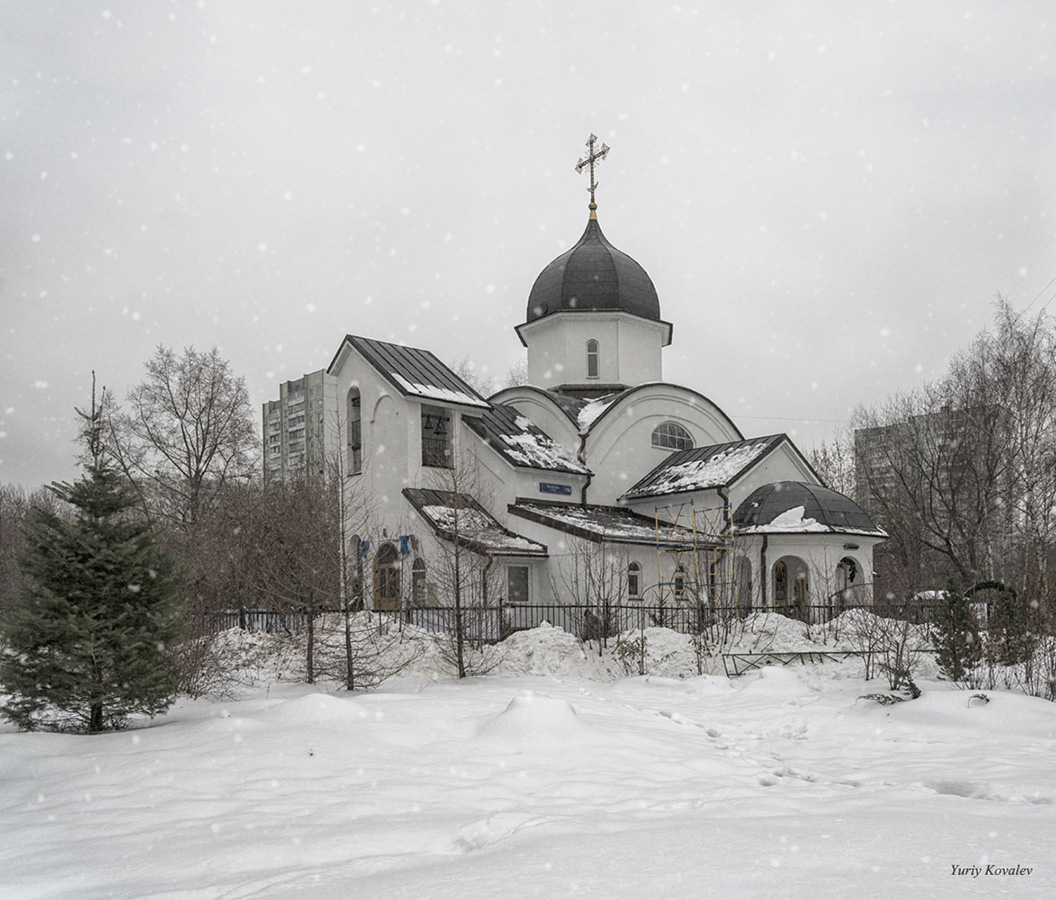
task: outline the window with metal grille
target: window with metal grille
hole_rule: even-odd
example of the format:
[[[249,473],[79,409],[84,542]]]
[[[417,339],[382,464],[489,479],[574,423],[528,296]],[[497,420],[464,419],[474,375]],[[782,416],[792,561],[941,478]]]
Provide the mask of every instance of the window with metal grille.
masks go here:
[[[422,444],[422,465],[430,467],[453,468],[451,431],[452,427],[451,412],[443,408],[423,405],[421,416]]]
[[[353,388],[348,391],[347,404],[347,420],[348,472],[353,475],[362,473],[362,441],[361,418],[361,397],[358,389]]]
[[[686,429],[677,423],[668,421],[661,423],[652,431],[652,446],[663,449],[674,450],[684,450],[693,448],[693,439]]]

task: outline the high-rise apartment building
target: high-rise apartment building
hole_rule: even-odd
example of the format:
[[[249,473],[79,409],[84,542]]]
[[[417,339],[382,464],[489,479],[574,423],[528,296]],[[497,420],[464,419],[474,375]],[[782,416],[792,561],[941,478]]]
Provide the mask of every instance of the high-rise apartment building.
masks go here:
[[[335,378],[320,370],[279,385],[279,399],[263,404],[264,475],[266,481],[322,477],[325,473],[328,459],[336,452],[338,431]]]

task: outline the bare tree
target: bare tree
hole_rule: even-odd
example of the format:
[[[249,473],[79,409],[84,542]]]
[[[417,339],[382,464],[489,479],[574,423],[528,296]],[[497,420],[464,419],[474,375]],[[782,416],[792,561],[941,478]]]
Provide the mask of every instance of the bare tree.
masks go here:
[[[450,467],[433,467],[429,480],[439,502],[433,513],[442,517],[437,543],[438,555],[431,566],[439,594],[452,605],[453,627],[450,641],[441,643],[441,653],[454,664],[460,678],[490,670],[499,660],[486,641],[499,636],[490,624],[500,618],[503,595],[502,572],[491,545],[496,536],[494,519],[485,511],[488,489],[483,480],[478,461],[469,452],[454,455]],[[475,650],[475,656],[470,658],[469,649]]]
[[[43,510],[55,516],[69,515],[52,492],[44,487],[30,490],[14,485],[0,485],[0,614],[11,608],[16,599],[20,577],[17,561],[26,544],[23,530],[33,510]]]
[[[244,540],[251,525],[257,523],[248,504],[259,503],[259,493],[248,489],[256,472],[258,439],[244,379],[235,375],[216,348],[204,353],[189,347],[180,355],[161,345],[146,365],[146,379],[131,389],[124,404],[118,404],[110,391],[103,392],[104,439],[115,463],[137,495],[142,514],[167,532],[167,541],[182,571],[186,604],[202,633],[188,644],[188,672],[200,672],[195,659],[206,662],[211,642],[204,617],[229,607],[231,579],[240,579],[238,568],[247,564]],[[238,592],[247,590],[244,580]]]
[[[616,636],[625,629],[620,617],[627,595],[627,578],[629,557],[625,550],[613,544],[571,537],[566,540],[564,553],[557,561],[553,590],[555,596],[565,594],[571,597],[575,606],[581,608],[580,637],[584,640],[597,641],[600,655],[608,638]]]
[[[297,617],[303,624],[306,637],[305,656],[305,678],[308,683],[315,682],[315,630],[317,617],[325,611],[337,610],[341,602],[341,536],[336,495],[341,486],[313,479],[286,482],[274,482],[265,487],[264,507],[267,523],[261,542],[260,568],[258,574],[259,592],[272,607]]]
[[[161,345],[146,364],[147,378],[130,391],[125,406],[120,408],[111,396],[107,397],[107,446],[130,482],[136,487],[146,513],[180,529],[192,529],[215,504],[223,487],[233,479],[247,478],[256,473],[258,439],[244,378],[236,376],[216,348],[204,353],[188,347],[181,356]]]
[[[504,387],[512,387],[528,384],[528,375],[527,360],[524,357],[512,365],[507,371],[505,379]]]
[[[374,685],[410,661],[410,657],[392,653],[392,638],[386,632],[380,619],[376,622],[364,612],[365,575],[361,548],[366,535],[370,534],[376,517],[376,501],[369,487],[370,482],[364,470],[350,478],[347,455],[338,449],[327,458],[326,474],[330,487],[326,497],[335,505],[333,521],[337,531],[336,540],[326,544],[336,551],[340,585],[341,632],[343,670],[341,675],[347,690]],[[341,431],[339,417],[335,430]],[[382,664],[382,658],[388,658],[388,664]]]
[[[855,465],[853,436],[842,429],[836,432],[831,443],[824,441],[818,446],[813,447],[808,455],[809,461],[826,486],[847,496],[853,497],[855,492]]]
[[[856,412],[857,499],[874,515],[892,538],[877,556],[905,572],[904,581],[941,586],[952,572],[966,585],[993,579],[1023,585],[1031,576],[1036,581],[1029,593],[1036,595],[1046,588],[1056,534],[1056,336],[1051,319],[1043,315],[1027,321],[1004,303],[998,303],[994,330],[980,335],[969,349],[955,357],[946,377],[911,394],[898,395],[879,408]]]
[[[467,355],[452,363],[450,367],[453,372],[482,396],[486,397],[494,391],[494,379],[488,374],[477,366]]]

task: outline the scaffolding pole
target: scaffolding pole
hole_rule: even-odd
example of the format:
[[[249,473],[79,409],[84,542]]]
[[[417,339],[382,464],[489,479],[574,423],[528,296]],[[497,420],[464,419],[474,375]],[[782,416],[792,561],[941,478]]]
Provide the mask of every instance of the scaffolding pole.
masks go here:
[[[694,500],[679,503],[654,506],[659,602],[660,606],[708,606],[718,610],[736,608],[738,584],[735,561],[731,506],[727,503],[711,506],[698,505]]]

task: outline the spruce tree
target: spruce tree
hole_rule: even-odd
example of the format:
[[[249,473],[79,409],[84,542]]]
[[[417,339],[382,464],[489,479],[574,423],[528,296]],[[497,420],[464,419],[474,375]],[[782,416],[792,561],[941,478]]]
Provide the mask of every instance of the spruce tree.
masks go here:
[[[167,709],[175,698],[179,684],[176,664],[169,650],[180,634],[181,617],[176,602],[177,585],[171,560],[147,525],[133,513],[137,501],[106,457],[100,436],[101,414],[95,407],[94,392],[92,414],[83,413],[84,475],[73,483],[54,483],[48,488],[72,509],[65,517],[42,509],[35,510],[25,530],[26,547],[19,561],[24,578],[18,602],[1,623],[7,650],[0,659],[0,681],[7,693],[0,712],[22,729],[51,728],[99,731],[121,726],[131,714],[155,715]]]
[[[946,589],[932,610],[932,631],[940,668],[946,676],[955,681],[964,681],[979,663],[982,657],[979,623],[974,610],[959,581],[955,578],[950,578]]]

